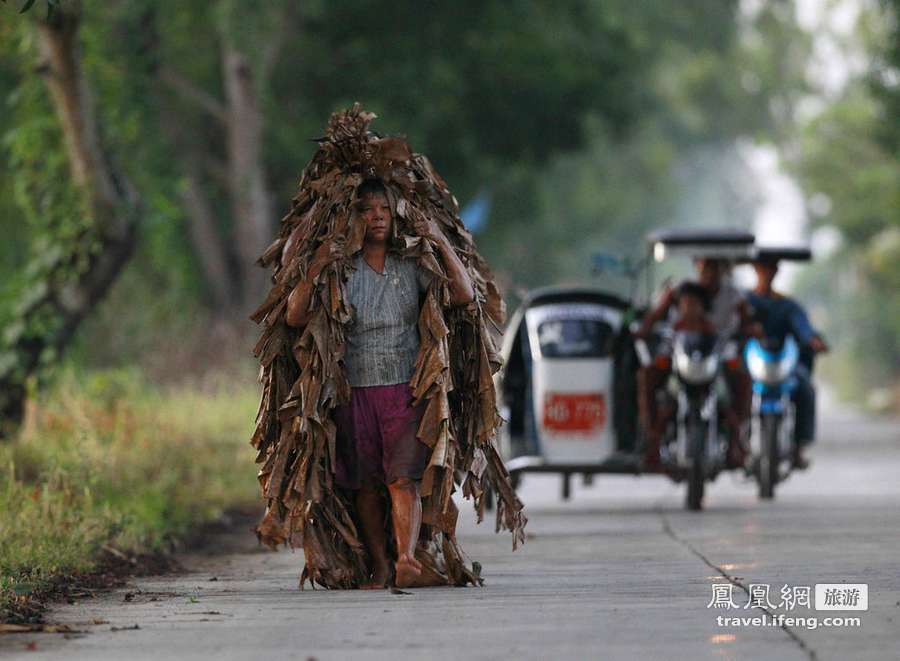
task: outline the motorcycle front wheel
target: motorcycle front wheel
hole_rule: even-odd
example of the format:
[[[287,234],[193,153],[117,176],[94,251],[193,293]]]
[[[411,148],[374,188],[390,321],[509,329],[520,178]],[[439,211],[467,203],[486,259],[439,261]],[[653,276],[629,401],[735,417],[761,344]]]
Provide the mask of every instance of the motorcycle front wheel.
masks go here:
[[[779,433],[780,421],[778,416],[771,414],[762,415],[760,427],[761,443],[757,477],[759,488],[759,498],[764,499],[774,499],[775,486],[778,482],[779,454]]]
[[[687,480],[687,487],[686,506],[688,510],[697,511],[702,509],[706,477],[705,472],[705,455],[707,431],[707,425],[699,414],[693,414],[688,417],[687,424],[687,434],[689,457],[691,462]]]

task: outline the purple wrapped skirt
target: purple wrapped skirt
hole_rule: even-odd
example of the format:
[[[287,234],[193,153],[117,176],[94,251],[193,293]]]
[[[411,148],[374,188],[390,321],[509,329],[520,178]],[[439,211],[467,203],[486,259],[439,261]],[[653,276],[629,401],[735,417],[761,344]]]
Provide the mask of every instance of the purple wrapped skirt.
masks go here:
[[[351,388],[351,401],[335,409],[334,418],[337,428],[335,474],[337,485],[347,489],[359,489],[362,484],[388,484],[399,478],[421,479],[429,457],[430,449],[415,437],[426,403],[413,407],[413,391],[407,382],[393,385],[358,387]]]

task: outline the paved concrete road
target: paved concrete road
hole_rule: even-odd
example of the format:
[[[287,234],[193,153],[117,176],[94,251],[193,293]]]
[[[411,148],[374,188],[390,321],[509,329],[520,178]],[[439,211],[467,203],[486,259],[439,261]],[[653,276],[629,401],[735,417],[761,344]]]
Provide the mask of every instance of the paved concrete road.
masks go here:
[[[31,659],[464,659],[884,659],[900,657],[900,428],[897,423],[831,415],[826,421],[811,471],[791,477],[771,504],[757,501],[755,487],[725,474],[710,488],[704,513],[683,512],[683,489],[661,478],[599,477],[592,487],[576,486],[571,503],[558,500],[559,479],[548,476],[526,478],[521,489],[531,517],[527,547],[512,554],[507,535],[494,536],[491,523],[476,527],[466,520],[459,536],[471,557],[482,562],[487,583],[482,589],[425,589],[411,593],[296,591],[301,553],[260,551],[245,530],[218,540],[226,554],[186,557],[187,575],[139,579],[128,589],[57,609],[49,618],[90,632],[67,638],[53,634],[4,636],[0,641],[0,654]],[[770,601],[780,604],[780,589],[841,582],[869,584],[869,610],[861,613],[774,609],[770,612],[802,617],[861,616],[861,627],[717,626],[717,616],[761,616],[761,610],[726,611],[709,609],[714,584],[731,584],[735,604],[744,606],[751,583],[771,585]],[[24,651],[33,640],[37,650]]]

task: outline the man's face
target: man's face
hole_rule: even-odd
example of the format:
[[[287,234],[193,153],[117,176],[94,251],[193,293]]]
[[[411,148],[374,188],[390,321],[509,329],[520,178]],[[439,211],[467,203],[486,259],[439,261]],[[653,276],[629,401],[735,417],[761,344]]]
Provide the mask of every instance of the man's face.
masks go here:
[[[714,289],[718,288],[721,282],[722,272],[722,266],[719,260],[702,258],[695,260],[695,267],[697,271],[700,284],[707,289]]]
[[[755,262],[753,265],[759,283],[766,286],[770,286],[778,271],[778,264],[775,262]]]
[[[392,229],[392,215],[390,206],[386,196],[381,193],[370,193],[363,197],[360,207],[361,214],[366,224],[366,240],[378,243],[387,241]]]
[[[679,318],[683,321],[695,322],[703,318],[705,314],[704,304],[700,299],[693,295],[682,294],[679,298],[678,303],[678,310]]]

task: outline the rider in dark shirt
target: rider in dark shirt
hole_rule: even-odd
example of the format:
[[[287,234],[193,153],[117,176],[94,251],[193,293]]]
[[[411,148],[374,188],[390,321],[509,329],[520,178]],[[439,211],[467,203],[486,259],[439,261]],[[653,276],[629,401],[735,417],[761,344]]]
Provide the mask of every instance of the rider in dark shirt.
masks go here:
[[[796,372],[797,384],[794,397],[797,409],[797,417],[795,429],[794,463],[797,468],[805,468],[809,462],[804,456],[804,448],[813,442],[815,435],[815,392],[812,382],[814,354],[828,351],[827,344],[813,328],[802,306],[794,300],[774,290],[772,284],[778,270],[778,258],[762,258],[752,263],[757,275],[757,285],[746,297],[757,321],[761,323],[767,339],[782,345],[788,335],[793,335],[800,347],[800,362]]]
[[[780,345],[789,334],[794,336],[800,344],[809,344],[818,338],[803,308],[793,299],[773,292],[769,295],[762,295],[752,291],[747,293],[746,298],[753,310],[757,320],[762,324],[766,338],[776,340]]]

